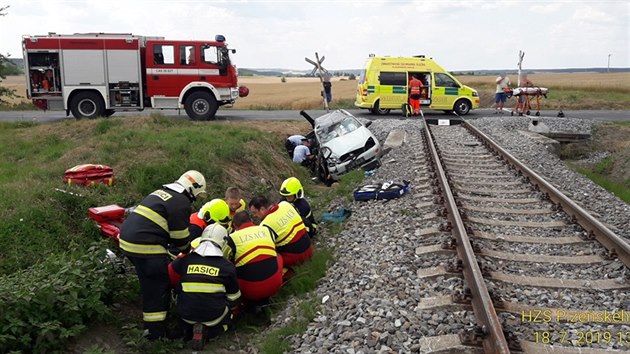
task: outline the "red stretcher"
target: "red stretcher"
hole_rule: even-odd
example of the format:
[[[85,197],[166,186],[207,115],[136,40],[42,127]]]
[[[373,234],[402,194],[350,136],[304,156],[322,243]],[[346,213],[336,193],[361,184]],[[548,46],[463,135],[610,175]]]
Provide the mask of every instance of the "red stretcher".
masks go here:
[[[517,87],[512,89],[510,88],[504,89],[504,92],[511,96],[516,96],[517,98],[515,107],[511,113],[511,115],[517,114],[521,117],[523,114],[530,115],[532,107],[531,102],[533,100],[535,100],[536,107],[536,111],[535,115],[540,117],[540,101],[541,97],[546,98],[548,92],[548,88],[540,87]]]

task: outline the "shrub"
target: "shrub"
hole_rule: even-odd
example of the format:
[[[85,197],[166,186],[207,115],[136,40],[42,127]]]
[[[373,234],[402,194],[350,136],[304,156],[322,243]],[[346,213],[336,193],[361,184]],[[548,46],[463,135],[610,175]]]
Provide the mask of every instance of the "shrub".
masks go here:
[[[105,254],[102,248],[93,246],[82,256],[77,259],[61,256],[47,260],[12,274],[0,276],[0,352],[19,351],[41,353],[62,349],[67,339],[80,333],[89,321],[103,319],[108,310],[105,301],[111,294],[110,283],[113,278],[113,270],[101,261]]]
[[[352,73],[348,76],[348,80],[356,80],[356,78],[355,74],[352,74]]]

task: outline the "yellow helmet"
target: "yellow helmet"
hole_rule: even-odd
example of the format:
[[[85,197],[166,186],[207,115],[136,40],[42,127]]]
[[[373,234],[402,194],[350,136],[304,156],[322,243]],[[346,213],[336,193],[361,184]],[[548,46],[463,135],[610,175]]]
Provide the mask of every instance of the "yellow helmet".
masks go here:
[[[195,198],[206,191],[206,182],[204,176],[199,172],[195,170],[189,170],[180,176],[176,182],[182,186],[193,198]]]
[[[303,198],[304,194],[302,186],[299,180],[294,177],[290,177],[283,182],[280,189],[279,193],[283,196],[290,196],[294,195],[298,198]]]
[[[228,204],[222,199],[214,199],[201,206],[203,207],[199,210],[198,217],[209,223],[212,222],[227,224],[230,220],[230,210]]]

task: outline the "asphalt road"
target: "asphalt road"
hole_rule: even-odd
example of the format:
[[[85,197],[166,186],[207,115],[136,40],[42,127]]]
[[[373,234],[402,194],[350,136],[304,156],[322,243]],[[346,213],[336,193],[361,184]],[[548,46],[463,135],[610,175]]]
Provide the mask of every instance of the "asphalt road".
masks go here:
[[[235,121],[246,120],[301,120],[304,118],[295,110],[257,111],[247,110],[219,109],[215,118],[220,121],[225,120]],[[66,120],[75,120],[72,116],[66,117],[65,112],[57,111],[1,111],[0,116],[0,122],[8,122],[29,121],[41,123],[48,123]],[[565,117],[570,118],[579,118],[600,121],[630,121],[630,111],[583,110],[576,111],[564,111]],[[154,112],[160,112],[167,117],[171,117],[179,119],[188,119],[184,111],[166,110],[158,110],[148,109],[142,112],[117,112],[113,117],[148,115]],[[376,116],[371,114],[366,110],[350,109],[349,112],[358,117],[370,119],[380,118],[391,119],[401,119],[400,113],[395,111],[386,116]],[[479,109],[470,112],[465,118],[470,119],[495,116],[492,109]],[[447,116],[441,111],[425,111],[425,117],[441,118]],[[317,117],[324,114],[326,110],[307,110],[312,117]],[[556,117],[558,112],[542,110],[541,117]],[[509,111],[502,117],[509,117]]]

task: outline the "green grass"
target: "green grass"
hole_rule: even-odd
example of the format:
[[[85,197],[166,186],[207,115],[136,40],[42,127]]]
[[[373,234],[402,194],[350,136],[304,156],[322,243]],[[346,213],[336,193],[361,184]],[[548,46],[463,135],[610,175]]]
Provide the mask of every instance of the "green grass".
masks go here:
[[[33,267],[62,257],[70,261],[80,258],[92,244],[106,245],[92,221],[86,217],[89,207],[113,204],[132,206],[160,185],[173,181],[185,170],[196,169],[204,174],[208,182],[209,198],[222,197],[225,187],[235,185],[248,195],[261,194],[276,196],[278,186],[290,174],[301,179],[315,211],[321,211],[326,202],[340,196],[348,197],[363,177],[363,171],[350,172],[330,189],[311,181],[307,170],[293,164],[286,158],[282,143],[284,138],[236,124],[180,121],[169,119],[158,113],[147,117],[70,121],[41,125],[26,122],[14,123],[0,123],[0,255],[0,277],[19,272],[29,272]],[[290,298],[295,297],[299,300],[297,319],[275,334],[281,344],[277,347],[288,346],[282,339],[288,333],[301,333],[315,314],[317,301],[308,294],[315,288],[333,259],[333,251],[322,243],[317,248],[312,260],[297,269],[297,274],[273,300],[269,310],[275,312],[285,307]],[[102,163],[114,168],[116,183],[111,187],[101,185],[91,188],[63,184],[62,179],[65,170],[80,163]],[[122,332],[129,351],[174,353],[182,348],[182,342],[148,343],[141,338],[141,319],[113,311],[117,328],[128,328]],[[139,306],[137,282],[133,274],[122,281],[111,282],[107,291],[115,290],[113,302],[122,302],[132,306]],[[261,331],[261,327],[246,321],[237,331],[245,333]],[[55,278],[55,268],[39,266],[38,271],[43,278]],[[87,322],[64,332],[62,322],[56,328],[71,337],[83,329]],[[94,345],[86,350],[96,353],[110,351],[107,346]],[[341,231],[342,225],[326,226],[333,232]],[[52,350],[65,340],[59,340],[46,349]],[[229,171],[239,171],[237,181]],[[197,201],[193,207],[198,209],[204,201]],[[10,282],[3,285],[9,288],[13,286]],[[92,306],[100,306],[95,299]]]
[[[568,163],[571,168],[587,177],[600,186],[627,203],[630,204],[630,181],[626,181],[622,184],[611,181],[604,173],[610,166],[613,161],[612,159],[606,158],[599,163],[592,169],[582,167],[570,162]]]
[[[30,111],[37,110],[39,109],[30,102],[20,102],[18,103],[0,104],[0,111]]]

